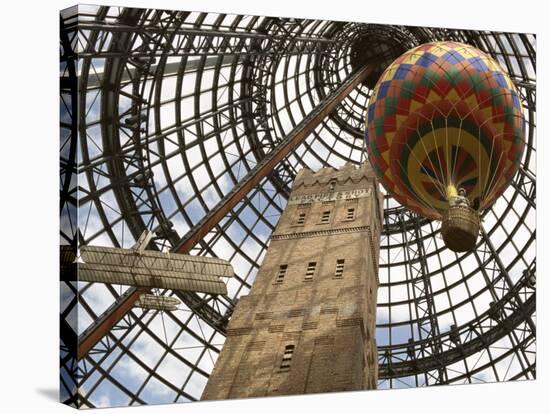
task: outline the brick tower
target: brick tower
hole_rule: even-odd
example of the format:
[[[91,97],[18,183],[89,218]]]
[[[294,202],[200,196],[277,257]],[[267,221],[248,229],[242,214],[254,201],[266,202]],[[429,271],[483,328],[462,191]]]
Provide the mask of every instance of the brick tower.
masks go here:
[[[357,168],[348,163],[339,170],[325,168],[315,173],[307,169],[301,170],[296,177],[288,204],[272,236],[268,250],[249,294],[240,298],[228,327],[226,341],[201,398],[207,400],[372,389],[376,388],[378,369],[375,336],[375,314],[378,282],[377,269],[382,210],[382,197],[370,166],[366,163]]]

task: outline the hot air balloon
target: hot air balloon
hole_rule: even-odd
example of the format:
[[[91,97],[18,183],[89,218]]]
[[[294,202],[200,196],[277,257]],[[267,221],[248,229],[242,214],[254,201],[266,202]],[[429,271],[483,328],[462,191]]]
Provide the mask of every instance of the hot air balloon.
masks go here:
[[[508,186],[519,166],[524,149],[525,122],[517,89],[507,74],[495,60],[472,46],[455,42],[434,42],[421,45],[406,52],[395,60],[383,73],[375,86],[367,109],[365,135],[368,157],[379,179],[388,192],[400,203],[425,217],[442,221],[441,233],[446,246],[457,252],[470,250],[475,246],[480,226],[479,213],[492,205]]]

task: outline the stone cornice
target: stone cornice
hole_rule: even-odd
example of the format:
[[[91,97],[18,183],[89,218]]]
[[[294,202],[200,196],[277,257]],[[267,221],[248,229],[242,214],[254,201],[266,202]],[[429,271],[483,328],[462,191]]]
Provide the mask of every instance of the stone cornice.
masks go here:
[[[370,226],[359,226],[355,227],[347,227],[332,229],[321,230],[302,232],[292,233],[278,234],[272,235],[271,240],[285,240],[298,238],[317,237],[338,234],[342,234],[362,232],[366,232],[370,231]]]

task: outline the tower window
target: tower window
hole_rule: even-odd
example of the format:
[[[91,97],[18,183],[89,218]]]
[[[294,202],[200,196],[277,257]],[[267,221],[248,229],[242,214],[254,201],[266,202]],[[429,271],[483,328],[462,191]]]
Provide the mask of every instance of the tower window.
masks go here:
[[[331,211],[329,210],[327,210],[322,212],[321,220],[321,224],[325,224],[329,223]]]
[[[280,365],[280,369],[284,369],[286,370],[290,369],[290,366],[295,346],[293,345],[286,345],[285,348],[282,360]]]
[[[299,225],[303,225],[305,221],[306,213],[304,212],[300,212],[298,216],[297,223]]]
[[[344,267],[345,259],[338,259],[336,263],[335,275],[333,276],[336,278],[342,278]]]
[[[346,216],[346,220],[354,220],[355,218],[355,208],[348,208],[347,211]]]
[[[282,265],[280,265],[276,280],[276,283],[282,283],[286,274],[288,265],[286,264]]]
[[[316,266],[316,262],[309,262],[308,265],[306,272],[305,279],[303,280],[307,281],[311,281],[313,278],[315,272]]]

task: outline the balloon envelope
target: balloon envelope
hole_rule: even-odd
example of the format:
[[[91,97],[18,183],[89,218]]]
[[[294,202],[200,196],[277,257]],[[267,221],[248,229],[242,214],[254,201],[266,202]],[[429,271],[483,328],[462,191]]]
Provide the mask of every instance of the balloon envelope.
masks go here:
[[[514,84],[497,62],[474,47],[456,42],[435,42],[421,45],[403,54],[386,69],[374,88],[367,111],[365,136],[369,160],[383,185],[400,203],[429,218],[440,219],[449,206],[449,199],[461,187],[465,189],[468,197],[479,210],[487,208],[503,193],[519,166],[524,148],[524,119],[518,93]]]

